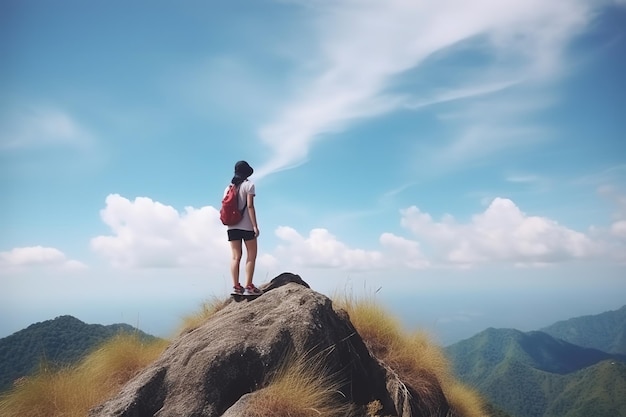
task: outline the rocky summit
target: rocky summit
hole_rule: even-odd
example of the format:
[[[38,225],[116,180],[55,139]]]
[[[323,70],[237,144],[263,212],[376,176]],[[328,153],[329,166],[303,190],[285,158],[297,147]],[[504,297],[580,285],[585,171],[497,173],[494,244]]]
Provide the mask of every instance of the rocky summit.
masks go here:
[[[254,415],[246,405],[257,395],[261,395],[269,380],[284,366],[287,357],[323,357],[325,371],[338,378],[340,399],[363,411],[372,401],[381,406],[380,415],[401,417],[448,416],[449,406],[436,379],[431,378],[423,383],[430,387],[428,398],[421,396],[409,386],[402,382],[393,370],[373,356],[343,310],[335,310],[330,299],[311,289],[298,275],[283,273],[261,288],[265,293],[258,297],[238,300],[230,299],[201,326],[176,338],[159,359],[126,384],[116,396],[92,410],[89,417],[242,417]]]

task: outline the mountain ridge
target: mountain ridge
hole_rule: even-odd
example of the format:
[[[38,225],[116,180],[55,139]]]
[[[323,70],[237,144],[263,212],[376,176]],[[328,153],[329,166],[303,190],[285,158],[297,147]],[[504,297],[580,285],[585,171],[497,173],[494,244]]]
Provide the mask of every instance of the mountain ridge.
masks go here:
[[[626,415],[626,400],[617,394],[613,397],[606,396],[605,392],[615,392],[617,387],[626,389],[626,355],[606,352],[598,349],[578,345],[555,337],[543,331],[524,332],[514,329],[504,329],[488,328],[472,337],[448,346],[445,350],[453,364],[458,378],[463,382],[474,386],[491,402],[516,417],[560,417],[605,416]],[[584,320],[570,319],[559,323],[572,334],[581,335],[581,330],[576,328],[576,323],[582,323],[581,329],[601,329],[606,333],[599,345],[605,346],[614,345],[614,341],[619,340],[621,328],[612,328],[610,323],[621,322],[614,317],[619,317],[624,307],[616,312],[607,312],[594,316],[586,316]],[[599,411],[590,414],[590,409]]]
[[[144,339],[154,339],[155,337],[143,332],[128,324],[122,323],[108,325],[96,324],[88,324],[70,315],[62,315],[50,320],[34,323],[25,328],[5,337],[0,339],[0,392],[10,388],[12,383],[19,378],[30,374],[43,364],[54,367],[66,365],[77,361],[92,349],[109,338],[121,333],[134,333]]]
[[[602,393],[626,385],[625,355],[607,352],[595,348],[582,346],[558,338],[542,330],[526,332],[515,329],[498,329],[490,327],[468,339],[456,343],[443,349],[453,361],[459,379],[474,386],[499,408],[517,417],[575,417],[586,415],[579,410],[588,410],[592,405],[599,410],[607,408],[606,416],[615,411],[621,412],[623,404],[607,397]],[[18,356],[7,358],[3,345],[8,341],[16,342],[13,337],[31,333],[38,333],[48,327],[55,328],[44,331],[58,337],[59,329],[75,331],[80,339],[94,342],[83,354],[104,340],[85,332],[85,326],[93,330],[104,330],[108,338],[118,332],[139,332],[145,337],[152,337],[127,324],[102,325],[98,324],[87,324],[74,317],[67,315],[36,323],[0,340],[0,378],[8,377],[2,390],[10,387],[11,382],[29,372],[22,371],[16,375],[8,375],[1,367],[15,361]],[[610,335],[600,338],[602,346],[615,346],[620,339],[620,314],[626,311],[625,306],[618,310],[560,321],[544,329],[557,332],[562,328],[569,329],[570,339],[586,331],[575,328],[581,322],[581,329],[601,328]],[[42,357],[51,362],[58,357],[49,347],[38,354],[30,369],[34,370]],[[519,394],[522,390],[532,400],[533,406],[506,406],[519,402]],[[47,338],[41,333],[37,343],[43,346]],[[20,353],[32,351],[32,349],[20,349]],[[563,409],[575,409],[563,415]],[[595,319],[602,323],[594,326]],[[79,357],[66,360],[70,363]],[[618,323],[616,330],[611,323]]]
[[[568,319],[557,322],[540,330],[552,336],[580,346],[598,349],[609,353],[626,354],[626,304],[617,310],[608,311],[594,315],[587,315]]]

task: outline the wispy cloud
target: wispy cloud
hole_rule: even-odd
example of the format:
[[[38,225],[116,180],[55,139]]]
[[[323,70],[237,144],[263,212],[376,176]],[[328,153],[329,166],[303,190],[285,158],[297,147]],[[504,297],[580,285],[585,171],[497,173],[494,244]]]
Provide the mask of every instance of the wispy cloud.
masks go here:
[[[4,116],[3,126],[0,131],[0,151],[58,146],[84,147],[93,142],[93,135],[86,129],[69,113],[59,108],[51,107],[28,107]]]
[[[365,1],[345,0],[335,2],[325,1],[307,2],[307,6],[316,13],[319,45],[312,53],[319,63],[320,71],[303,85],[275,118],[260,129],[259,136],[272,152],[270,159],[257,171],[259,177],[303,163],[315,141],[330,133],[340,131],[357,119],[381,115],[407,106],[418,108],[431,104],[496,93],[525,80],[540,80],[544,83],[563,69],[565,45],[591,19],[592,11],[600,3],[586,0],[524,1],[481,0],[469,3],[458,0],[448,0],[435,3],[406,0],[382,1]],[[419,66],[436,53],[454,52],[453,46],[469,40],[479,42],[484,54],[490,58],[483,71],[494,75],[493,79],[485,78],[476,86],[476,79],[459,72],[459,76],[466,78],[449,85],[435,86],[445,94],[423,99],[425,91],[416,90],[413,97],[395,95],[389,88],[393,78]],[[477,126],[470,126],[468,131],[460,135],[459,144],[451,144],[451,150],[463,148]],[[513,134],[520,133],[517,126]]]
[[[511,174],[513,175],[509,175],[505,178],[507,182],[515,183],[519,183],[524,184],[535,183],[541,180],[541,177],[531,174]]]
[[[508,81],[496,82],[483,85],[462,87],[439,92],[431,98],[425,99],[420,99],[413,101],[408,101],[405,105],[406,108],[411,109],[418,109],[434,105],[483,96],[499,92],[505,90],[518,84],[524,80],[521,79]]]
[[[626,164],[621,164],[605,168],[598,172],[590,173],[574,180],[574,184],[600,186],[604,187],[609,186],[609,187],[613,184],[623,184],[626,179]]]
[[[452,315],[440,318],[436,321],[440,324],[447,324],[461,322],[465,323],[470,322],[479,318],[483,316],[484,314],[480,312],[470,311],[459,311]]]
[[[68,259],[64,253],[56,248],[39,246],[32,246],[30,247],[20,247],[4,252],[0,252],[0,268],[5,269],[40,267],[50,267],[68,269],[83,269],[87,267],[84,264],[76,260]]]

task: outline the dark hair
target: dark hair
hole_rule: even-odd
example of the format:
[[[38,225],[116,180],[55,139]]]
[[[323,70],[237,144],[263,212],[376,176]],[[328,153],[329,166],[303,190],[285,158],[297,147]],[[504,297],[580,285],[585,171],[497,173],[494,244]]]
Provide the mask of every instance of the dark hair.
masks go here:
[[[236,186],[238,186],[250,176],[252,175],[254,171],[252,167],[245,161],[238,161],[235,165],[234,172],[234,176],[230,182]]]

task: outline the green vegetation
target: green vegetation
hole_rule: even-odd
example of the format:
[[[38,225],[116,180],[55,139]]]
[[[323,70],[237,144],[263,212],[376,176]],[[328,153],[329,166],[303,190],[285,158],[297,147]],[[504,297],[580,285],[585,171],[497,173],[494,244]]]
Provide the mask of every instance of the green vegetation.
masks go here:
[[[490,401],[515,417],[565,417],[584,416],[578,410],[602,409],[606,408],[608,415],[621,415],[619,411],[626,407],[626,400],[615,388],[626,389],[626,375],[620,372],[625,366],[620,356],[580,347],[554,338],[542,332],[525,333],[510,329],[488,329],[473,337],[445,349],[453,362],[459,379],[478,388]],[[602,415],[600,411],[585,415]],[[610,399],[606,393],[615,393]]]
[[[626,415],[626,400],[623,395],[626,391],[626,364],[616,361],[605,361],[575,373],[566,379],[562,392],[557,395],[546,410],[545,417],[585,417],[593,415],[595,417],[613,417]]]
[[[33,376],[24,377],[17,381],[12,389],[0,397],[0,414],[4,417],[85,417],[90,408],[102,402],[119,390],[121,386],[160,355],[167,345],[166,341],[155,339],[149,342],[134,334],[121,334],[110,339],[74,366],[66,366],[56,370],[45,367]]]
[[[71,316],[62,316],[54,319],[34,324],[5,338],[0,339],[0,392],[9,389],[14,381],[24,376],[31,374],[41,368],[52,369],[64,367],[81,359],[90,351],[103,342],[120,333],[133,333],[146,340],[150,340],[154,338],[126,324],[118,324],[106,326],[95,324],[86,324]]]
[[[616,311],[610,311],[596,315],[585,316],[558,322],[541,330],[552,336],[583,347],[593,348],[610,353],[626,355],[626,305]]]

